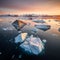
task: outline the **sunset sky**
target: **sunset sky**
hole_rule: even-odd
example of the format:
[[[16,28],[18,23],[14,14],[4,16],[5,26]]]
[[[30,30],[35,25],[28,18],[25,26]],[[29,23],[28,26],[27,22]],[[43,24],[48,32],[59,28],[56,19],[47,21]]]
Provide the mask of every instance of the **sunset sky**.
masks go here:
[[[60,15],[60,0],[0,0],[0,15],[3,14],[19,14],[17,15],[24,14],[44,14],[47,15],[45,14],[50,15]]]

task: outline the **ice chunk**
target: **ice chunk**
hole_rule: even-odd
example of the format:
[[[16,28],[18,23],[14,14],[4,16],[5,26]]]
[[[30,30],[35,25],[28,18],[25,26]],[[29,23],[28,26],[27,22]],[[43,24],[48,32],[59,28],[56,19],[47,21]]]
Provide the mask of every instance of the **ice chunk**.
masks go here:
[[[17,43],[20,42],[21,43],[21,42],[24,42],[22,44],[20,44],[20,47],[25,50],[25,52],[31,53],[31,54],[34,54],[37,55],[40,54],[44,50],[44,46],[46,42],[46,40],[44,40],[42,41],[39,37],[35,37],[33,35],[28,35],[27,33],[22,33],[18,35],[17,37],[15,38],[15,43]],[[45,41],[43,42],[43,41]],[[45,42],[45,43],[44,42]]]
[[[15,43],[21,42],[20,43],[24,41],[26,39],[27,35],[27,33],[23,33],[19,34],[16,38],[15,36]]]
[[[16,55],[12,55],[12,60],[15,56]]]
[[[44,45],[40,38],[38,37],[34,37],[32,34],[31,36],[27,38],[25,42],[20,45],[21,48],[22,46],[23,50],[24,48],[26,52],[27,51],[30,53],[37,55],[43,51],[44,49]]]
[[[20,34],[16,37],[15,38],[15,43],[22,42],[22,39]]]
[[[45,31],[49,30],[51,26],[49,25],[35,25],[35,27],[44,31]]]
[[[33,20],[34,22],[39,23],[45,23],[45,21],[43,20]]]
[[[2,53],[3,52],[0,52],[0,56]]]
[[[22,31],[18,31],[18,33],[22,33]]]
[[[26,25],[27,24],[22,21],[18,20],[15,21],[11,24],[18,30],[18,31]]]
[[[19,58],[22,58],[22,55],[19,55]]]
[[[10,30],[14,30],[13,29],[9,27],[5,27],[1,29],[5,30],[4,31]]]
[[[46,39],[43,39],[42,42],[46,43],[47,42]]]
[[[6,28],[1,28],[6,31],[8,29]]]

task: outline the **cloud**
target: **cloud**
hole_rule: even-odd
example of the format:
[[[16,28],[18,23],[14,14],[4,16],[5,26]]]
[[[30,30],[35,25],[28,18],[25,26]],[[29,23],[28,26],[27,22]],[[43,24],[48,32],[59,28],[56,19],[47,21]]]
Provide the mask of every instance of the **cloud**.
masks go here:
[[[0,0],[0,7],[7,7],[7,8],[22,8],[22,7],[31,6],[31,5],[33,6],[39,4],[39,5],[45,5],[48,4],[51,5],[52,4],[60,3],[60,0]],[[52,3],[50,4],[50,3]]]
[[[6,14],[7,11],[11,13],[12,12],[13,13],[14,11],[14,13],[18,11],[23,12],[39,12],[44,13],[45,11],[45,13],[49,12],[49,15],[51,13],[55,13],[60,11],[60,0],[0,0],[0,13],[2,10],[4,13],[4,10]],[[4,9],[1,10],[2,7]]]

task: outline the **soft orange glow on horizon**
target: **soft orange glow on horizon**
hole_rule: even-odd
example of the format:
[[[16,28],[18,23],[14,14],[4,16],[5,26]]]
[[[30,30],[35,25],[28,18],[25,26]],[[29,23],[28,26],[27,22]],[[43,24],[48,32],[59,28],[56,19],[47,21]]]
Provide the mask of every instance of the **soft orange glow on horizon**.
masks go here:
[[[60,15],[60,4],[52,4],[48,3],[50,4],[46,3],[48,4],[33,4],[33,6],[31,5],[21,6],[21,8],[17,7],[19,8],[15,7],[13,7],[7,8],[9,7],[5,8],[3,7],[1,8],[0,9],[0,15],[3,14],[15,14],[19,15],[24,14],[34,14],[47,15]]]
[[[60,15],[60,0],[8,0],[4,1],[6,0],[1,0],[0,3],[0,15],[3,14],[15,14],[19,15],[24,14],[35,14],[48,15]]]

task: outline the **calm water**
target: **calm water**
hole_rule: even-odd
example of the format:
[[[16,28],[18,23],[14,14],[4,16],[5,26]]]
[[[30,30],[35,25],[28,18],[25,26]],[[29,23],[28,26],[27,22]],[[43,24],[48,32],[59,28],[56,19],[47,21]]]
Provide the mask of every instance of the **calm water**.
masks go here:
[[[15,20],[20,19],[20,17],[17,17],[17,18],[16,17],[0,17],[0,52],[2,52],[2,53],[0,57],[2,60],[4,58],[10,59],[12,57],[12,55],[16,54],[16,58],[15,59],[18,59],[18,56],[19,54],[23,54],[24,55],[22,58],[25,58],[26,57],[27,58],[27,56],[26,55],[24,55],[24,53],[20,53],[21,51],[20,51],[22,49],[19,48],[16,50],[15,48],[16,48],[16,44],[12,44],[11,42],[9,42],[9,40],[17,36],[18,34],[17,30],[13,27],[12,24]],[[30,56],[30,57],[33,60],[34,58],[39,58],[39,59],[47,59],[48,60],[48,59],[51,59],[52,60],[52,59],[55,59],[58,60],[58,58],[60,58],[60,32],[59,32],[59,28],[60,28],[60,21],[52,19],[51,20],[44,20],[46,22],[46,24],[49,24],[52,27],[49,30],[46,31],[43,31],[39,29],[36,34],[42,39],[46,39],[47,40],[47,42],[45,46],[47,48],[45,49],[45,54],[43,56],[40,56],[40,57],[38,56],[36,57],[34,56],[32,57]],[[20,29],[25,32],[28,32],[28,33],[31,32],[30,29],[33,29],[33,26],[31,26],[30,27],[26,25],[26,26],[25,25],[23,29]],[[9,27],[8,31],[4,31],[3,28],[5,28],[5,27]],[[32,22],[32,21],[31,22]],[[24,56],[25,56],[25,57]]]

